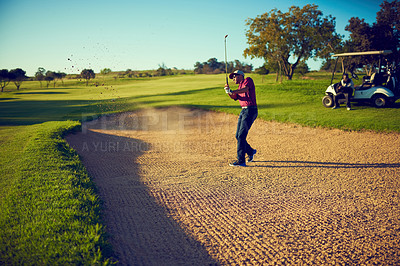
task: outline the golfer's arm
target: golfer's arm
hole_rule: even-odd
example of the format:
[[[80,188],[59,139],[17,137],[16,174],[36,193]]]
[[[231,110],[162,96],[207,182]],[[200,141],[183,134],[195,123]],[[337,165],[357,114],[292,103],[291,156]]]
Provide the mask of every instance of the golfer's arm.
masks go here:
[[[246,86],[242,88],[237,90],[232,91],[232,94],[236,95],[242,93],[244,93],[249,91],[249,88]]]
[[[234,101],[238,100],[238,96],[239,95],[235,94],[231,93],[233,94],[229,94],[229,97],[234,100],[236,100]]]

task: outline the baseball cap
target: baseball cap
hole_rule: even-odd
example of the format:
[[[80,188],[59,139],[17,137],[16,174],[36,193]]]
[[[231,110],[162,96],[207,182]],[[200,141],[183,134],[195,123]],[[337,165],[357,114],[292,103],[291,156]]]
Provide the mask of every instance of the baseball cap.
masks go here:
[[[242,75],[244,77],[245,76],[243,71],[239,70],[237,70],[232,73],[230,73],[229,78],[232,79],[234,79],[232,78],[236,75]]]

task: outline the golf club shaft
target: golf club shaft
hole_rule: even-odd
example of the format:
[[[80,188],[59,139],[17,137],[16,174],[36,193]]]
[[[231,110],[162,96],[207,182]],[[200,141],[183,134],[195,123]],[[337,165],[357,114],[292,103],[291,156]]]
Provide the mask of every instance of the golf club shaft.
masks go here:
[[[227,52],[226,43],[226,39],[228,36],[229,35],[225,35],[225,40],[224,38],[225,44],[225,63],[226,79],[226,84],[228,84],[228,78],[227,63]]]

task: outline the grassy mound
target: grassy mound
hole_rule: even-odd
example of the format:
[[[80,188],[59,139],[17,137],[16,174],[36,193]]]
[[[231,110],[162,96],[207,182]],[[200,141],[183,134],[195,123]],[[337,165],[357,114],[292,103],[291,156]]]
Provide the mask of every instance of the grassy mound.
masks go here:
[[[0,264],[37,264],[42,265],[79,264],[108,264],[107,254],[111,253],[105,240],[105,231],[100,222],[100,202],[95,192],[95,188],[77,154],[70,148],[62,137],[67,132],[79,128],[80,122],[64,121],[62,122],[49,122],[27,127],[17,132],[10,142],[2,143],[2,148],[12,148],[16,145],[24,145],[23,150],[19,154],[11,155],[12,161],[8,160],[9,165],[5,172],[7,183],[3,185],[0,206]]]

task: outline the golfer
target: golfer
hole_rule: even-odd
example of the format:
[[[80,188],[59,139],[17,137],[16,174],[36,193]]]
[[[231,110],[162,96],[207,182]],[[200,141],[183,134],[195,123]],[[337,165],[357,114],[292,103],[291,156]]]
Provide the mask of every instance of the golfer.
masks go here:
[[[237,143],[237,161],[229,164],[231,166],[246,166],[245,156],[248,155],[248,159],[247,162],[252,162],[255,154],[256,154],[256,150],[251,147],[248,143],[246,139],[249,131],[258,114],[257,104],[256,101],[255,86],[253,80],[249,77],[245,78],[244,72],[237,70],[229,75],[229,78],[233,80],[238,85],[238,89],[233,91],[229,88],[229,84],[225,84],[225,90],[228,95],[234,100],[238,100],[242,108],[238,120],[236,135]]]

